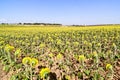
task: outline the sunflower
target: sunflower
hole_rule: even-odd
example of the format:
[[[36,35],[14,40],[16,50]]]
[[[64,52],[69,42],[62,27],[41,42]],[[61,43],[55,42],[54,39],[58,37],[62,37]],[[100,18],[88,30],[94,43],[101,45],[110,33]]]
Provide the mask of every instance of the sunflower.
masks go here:
[[[52,58],[54,56],[53,53],[50,53],[49,56],[50,57]]]
[[[57,56],[57,58],[58,60],[63,58],[63,56],[60,52]]]
[[[79,61],[85,61],[85,56],[84,55],[80,55],[79,57]]]
[[[43,78],[48,77],[46,76],[50,73],[50,69],[48,68],[43,68],[40,72],[40,77]]]
[[[67,76],[66,74],[65,79],[70,80],[70,76],[68,74]]]
[[[116,48],[116,44],[114,43],[112,44],[114,48]]]
[[[16,56],[20,56],[21,52],[20,48],[19,50],[18,48],[15,52],[15,53]]]
[[[44,48],[46,45],[43,43],[42,42],[39,46],[40,48]]]
[[[32,63],[31,62],[31,58],[29,57],[25,57],[22,59],[22,63],[25,65]]]
[[[31,61],[32,66],[35,67],[37,64],[38,66],[38,60],[34,58],[32,58]]]
[[[112,65],[111,64],[107,64],[106,67],[107,70],[112,69]]]
[[[93,57],[97,57],[98,55],[96,51],[93,52]]]
[[[10,46],[8,43],[5,47],[5,51],[8,52],[10,52],[14,50],[14,46]]]

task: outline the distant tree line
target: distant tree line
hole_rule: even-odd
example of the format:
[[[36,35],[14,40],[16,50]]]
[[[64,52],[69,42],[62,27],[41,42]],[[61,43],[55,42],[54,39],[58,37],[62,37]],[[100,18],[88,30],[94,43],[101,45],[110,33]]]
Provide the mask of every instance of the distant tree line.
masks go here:
[[[0,24],[4,25],[8,25],[8,23],[0,23]]]
[[[73,26],[78,27],[82,27],[95,26],[105,26],[116,25],[120,25],[120,24],[98,24],[94,25],[70,25]]]
[[[50,23],[20,23],[18,24],[29,25],[62,25],[62,24]]]
[[[14,25],[57,25],[61,26],[63,24],[53,23],[0,23],[0,24],[5,25],[13,24]]]
[[[0,23],[2,25],[44,25],[42,26],[46,25],[49,25],[62,26],[62,24],[54,23]],[[87,25],[83,24],[85,25],[66,25],[68,26],[81,27],[96,26],[105,26],[116,25],[120,25],[120,24],[101,24],[91,25]]]

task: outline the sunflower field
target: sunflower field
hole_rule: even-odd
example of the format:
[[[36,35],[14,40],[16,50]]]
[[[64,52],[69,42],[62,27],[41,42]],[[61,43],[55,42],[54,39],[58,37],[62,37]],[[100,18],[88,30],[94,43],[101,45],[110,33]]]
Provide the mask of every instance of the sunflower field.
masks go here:
[[[10,77],[6,79],[7,80],[119,80],[120,78],[120,25],[103,26],[83,27],[70,27],[62,26],[64,27],[54,26],[34,26],[14,25],[0,25],[0,64],[1,64],[3,68],[2,69],[3,71],[10,75]],[[2,76],[0,80],[4,80]]]

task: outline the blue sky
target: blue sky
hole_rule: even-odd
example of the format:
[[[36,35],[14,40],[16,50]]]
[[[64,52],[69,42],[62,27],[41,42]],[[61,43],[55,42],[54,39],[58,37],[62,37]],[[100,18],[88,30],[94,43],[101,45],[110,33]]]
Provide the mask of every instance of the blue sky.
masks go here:
[[[120,0],[0,0],[0,23],[3,22],[13,23],[20,22],[38,22],[43,23],[41,22],[50,23],[59,23],[67,25],[74,24],[116,24],[120,23]]]

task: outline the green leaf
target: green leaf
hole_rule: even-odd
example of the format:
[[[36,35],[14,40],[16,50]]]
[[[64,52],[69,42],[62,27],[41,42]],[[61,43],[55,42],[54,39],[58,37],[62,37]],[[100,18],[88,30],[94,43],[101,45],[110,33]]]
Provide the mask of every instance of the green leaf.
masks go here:
[[[88,77],[90,74],[90,70],[85,70],[84,72]]]
[[[10,66],[9,65],[5,65],[3,68],[4,71],[9,72],[10,68]]]
[[[11,80],[17,80],[16,77],[16,75],[12,75],[10,79]]]

